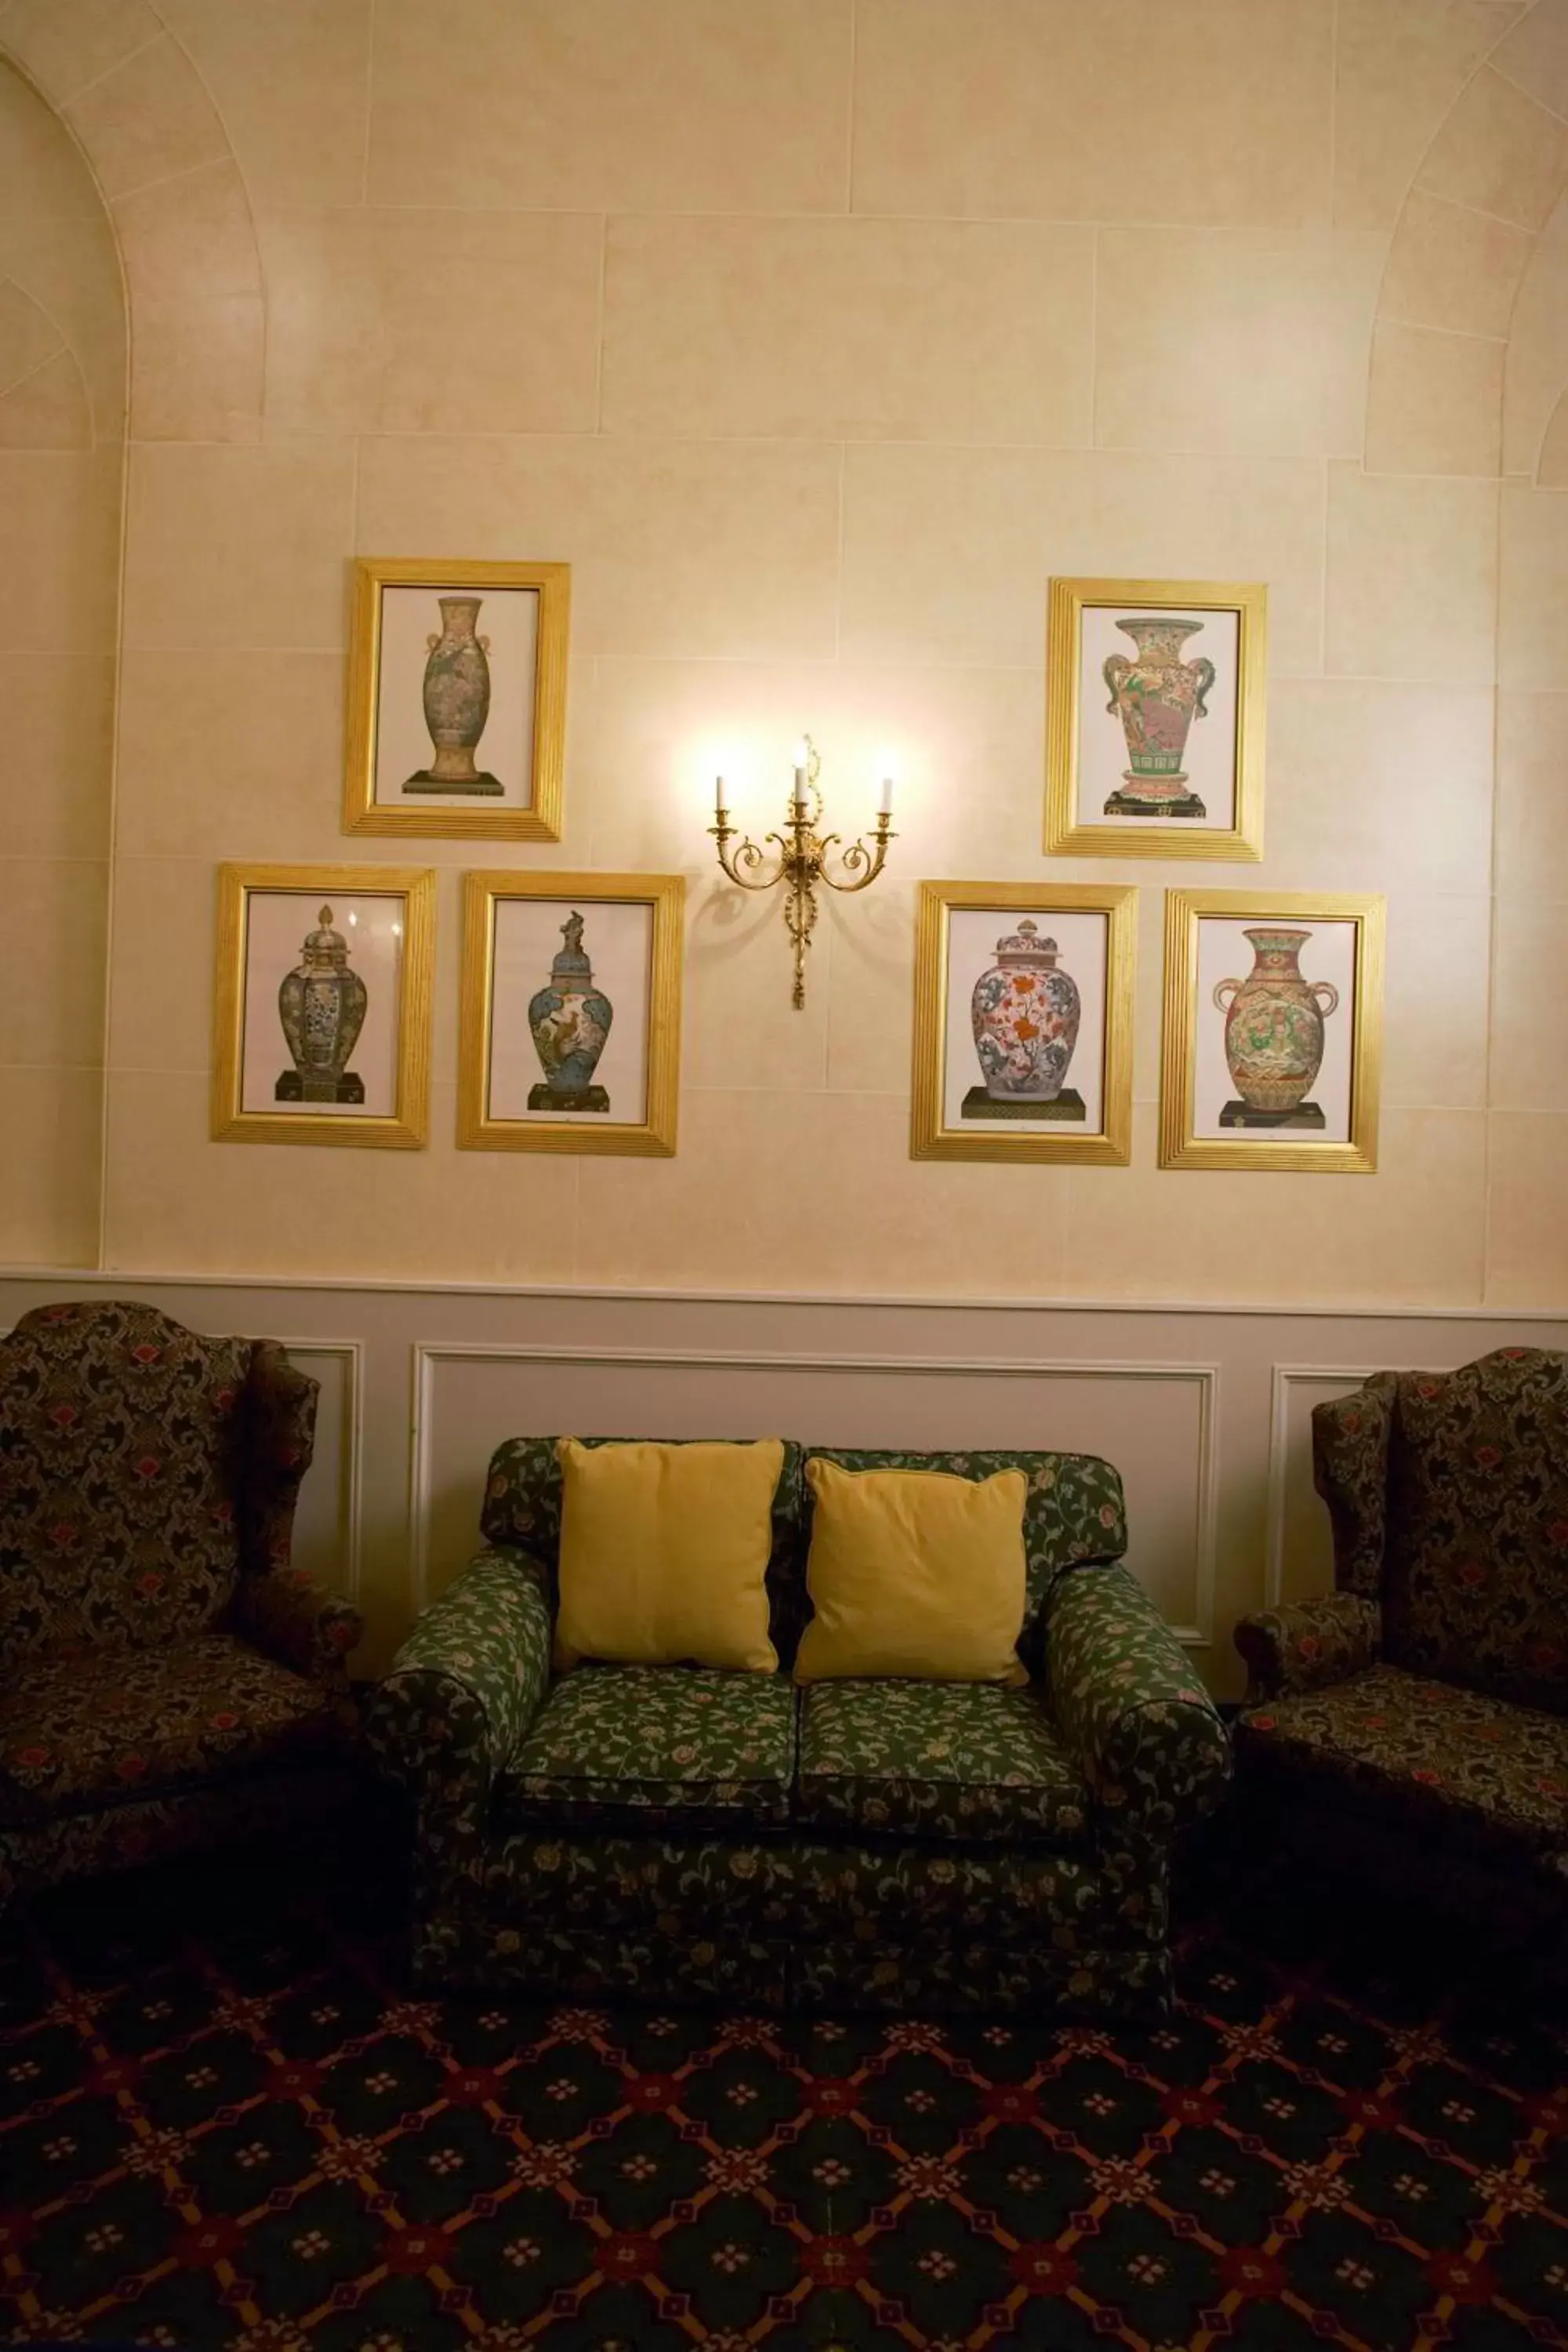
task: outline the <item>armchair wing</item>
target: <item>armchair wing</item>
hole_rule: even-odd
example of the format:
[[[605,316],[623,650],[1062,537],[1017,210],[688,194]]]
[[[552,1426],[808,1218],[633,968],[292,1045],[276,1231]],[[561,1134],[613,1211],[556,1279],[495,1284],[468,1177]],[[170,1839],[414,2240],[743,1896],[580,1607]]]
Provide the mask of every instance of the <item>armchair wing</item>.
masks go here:
[[[1235,1629],[1235,1645],[1249,1671],[1246,1704],[1312,1691],[1342,1682],[1372,1666],[1378,1654],[1381,1633],[1380,1604],[1358,1592],[1342,1591],[1259,1612],[1243,1619]]]
[[[1156,1842],[1205,1815],[1219,1799],[1230,1774],[1230,1742],[1216,1710],[1163,1621],[1132,1577],[1119,1565],[1084,1565],[1059,1576],[1047,1606],[1046,1656],[1051,1703],[1058,1723],[1105,1816],[1126,1834]]]
[[[348,1602],[321,1590],[289,1563],[300,1487],[312,1460],[318,1383],[293,1365],[277,1342],[255,1342],[246,1390],[238,1513],[241,1570],[229,1617],[234,1631],[273,1659],[340,1696],[348,1692],[347,1659],[363,1633],[363,1615]]]
[[[1315,1406],[1312,1414],[1314,1483],[1328,1509],[1333,1536],[1336,1588],[1370,1598],[1380,1594],[1386,1535],[1389,1448],[1398,1388],[1398,1374],[1386,1371],[1372,1376],[1357,1392]]]

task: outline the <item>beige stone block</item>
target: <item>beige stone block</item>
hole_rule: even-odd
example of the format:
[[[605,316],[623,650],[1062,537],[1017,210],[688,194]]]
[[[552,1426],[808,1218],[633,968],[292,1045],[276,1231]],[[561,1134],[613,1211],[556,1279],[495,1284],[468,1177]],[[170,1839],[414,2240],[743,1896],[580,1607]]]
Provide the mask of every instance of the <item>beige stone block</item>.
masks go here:
[[[1548,425],[1568,376],[1568,201],[1560,202],[1534,245],[1514,303],[1505,372],[1503,450],[1504,473],[1535,475]]]
[[[277,205],[353,204],[362,200],[368,125],[371,0],[266,0],[265,6],[234,6],[231,0],[161,0],[162,13],[195,62],[218,106],[254,205],[263,210]]]
[[[1411,189],[1393,237],[1381,294],[1380,316],[1460,334],[1508,339],[1516,292],[1533,248],[1531,237],[1523,229],[1417,188]]]
[[[0,653],[0,708],[5,711],[7,788],[0,796],[0,856],[41,859],[88,859],[106,857],[110,840],[110,786],[113,751],[115,693],[114,666],[111,655],[47,655]]]
[[[186,301],[198,297],[210,301],[260,293],[261,282],[255,235],[243,185],[236,165],[226,162],[210,165],[172,181],[158,183],[119,199],[112,207],[133,304]]]
[[[1490,1306],[1538,1308],[1568,1293],[1568,1221],[1563,1214],[1563,1171],[1568,1163],[1568,1116],[1561,1112],[1521,1112],[1499,1110],[1489,1118],[1490,1177],[1488,1199],[1486,1303]]]
[[[6,1060],[28,1066],[97,1068],[102,1066],[104,1036],[105,938],[108,868],[105,862],[7,858],[0,867],[0,896],[5,909],[0,927],[0,1001],[5,1004]]]
[[[369,189],[372,202],[603,210],[795,213],[842,210],[847,201],[847,112],[852,40],[849,0],[469,0],[458,35],[435,46],[423,0],[377,0]]]
[[[918,887],[915,874],[925,879],[924,868],[905,859],[862,898],[826,906],[826,1085],[831,1091],[856,1094],[885,1093],[912,1085],[912,1040]]]
[[[1327,222],[1332,101],[1332,12],[1316,0],[1193,0],[1175,26],[1157,0],[1124,0],[1113,22],[1068,0],[998,0],[981,10],[963,0],[863,0],[857,13],[853,205],[856,211],[1294,227]],[[1179,173],[1170,166],[1173,138],[1182,148]]]
[[[1499,45],[1490,60],[1497,70],[1559,116],[1568,119],[1568,0],[1537,0]]]
[[[136,51],[129,59],[89,85],[65,110],[92,163],[101,191],[110,199],[229,157],[228,138],[197,73],[180,47],[167,37]]]
[[[1490,1104],[1497,1110],[1568,1112],[1568,965],[1561,950],[1568,921],[1568,901],[1536,897],[1514,898],[1500,896],[1497,903],[1492,960]]]
[[[254,441],[261,437],[267,310],[261,295],[240,295],[186,300],[138,302],[132,353],[132,432],[139,441]]]
[[[826,660],[834,656],[839,510],[839,451],[805,443],[679,443],[587,436],[505,440],[427,438],[367,439],[360,456],[358,548],[368,555],[442,553],[456,545],[472,558],[564,560],[573,565],[573,662],[601,653]]]
[[[605,431],[1086,444],[1089,436],[1095,247],[1090,231],[1032,224],[643,217],[611,221],[606,256],[603,425]]]
[[[164,26],[148,0],[9,0],[0,29],[0,47],[17,59],[57,107],[66,103],[89,84],[108,74],[162,34]]]
[[[1390,886],[1387,910],[1387,946],[1383,1040],[1383,1102],[1385,1109],[1485,1108],[1488,1085],[1488,973],[1491,950],[1491,908],[1483,868],[1473,877],[1471,896],[1428,898]]]
[[[121,677],[117,838],[122,856],[142,859],[195,857],[295,861],[340,858],[352,854],[341,833],[341,783],[343,756],[343,666],[341,653],[326,651],[208,652],[198,661],[181,652],[127,651]],[[405,863],[408,844],[367,835],[352,845],[353,858],[369,862],[381,847]]]
[[[1522,13],[1529,0],[1340,0],[1337,8],[1334,219],[1350,226],[1392,226],[1428,145],[1471,73]]]
[[[1542,440],[1537,478],[1540,487],[1558,488],[1568,487],[1568,394],[1563,394],[1554,410]]]
[[[1157,1168],[1157,1107],[1146,1101],[1134,1107],[1132,1166],[1125,1170],[1068,1169],[1067,1296],[1281,1304],[1463,1306],[1479,1303],[1482,1279],[1486,1115],[1472,1109],[1387,1108],[1382,1117],[1376,1175]]]
[[[282,427],[367,432],[543,432],[594,429],[603,227],[599,219],[578,214],[340,210],[276,213],[260,225],[268,290],[268,412]]]
[[[1479,477],[1495,477],[1500,462],[1502,387],[1505,347],[1502,342],[1384,320],[1376,328],[1367,410],[1365,464],[1371,472]]]
[[[121,855],[116,858],[113,889],[113,961],[110,980],[109,1063],[113,1070],[205,1073],[211,1065],[213,1033],[213,963],[216,932],[216,886],[213,862],[186,856],[149,858]],[[172,942],[178,942],[177,964],[184,974],[207,974],[208,985],[170,988],[168,978]]]
[[[125,642],[128,648],[286,647],[334,650],[344,643],[353,499],[353,451],[346,444],[313,443],[272,447],[137,445],[132,452],[127,541]]]
[[[8,1154],[4,1182],[0,1182],[0,1260],[7,1264],[57,1267],[93,1265],[97,1261],[102,1129],[103,1076],[100,1070],[9,1067],[4,1074],[7,1121],[15,1133],[27,1138],[27,1149]]]
[[[107,215],[100,210],[95,219],[0,215],[0,269],[47,313],[58,334],[69,346],[86,382],[93,414],[94,437],[100,443],[119,442],[124,430],[127,344],[123,288],[118,257]],[[5,132],[0,130],[0,155],[5,152]]]
[[[1549,676],[1539,691],[1524,687],[1503,688],[1498,694],[1495,887],[1500,898],[1512,900],[1534,897],[1568,904],[1568,798],[1562,781],[1568,772],[1568,685],[1555,686]]]
[[[93,420],[86,388],[73,355],[64,348],[0,394],[0,448],[40,450],[89,449],[93,443]]]
[[[1093,453],[866,446],[846,452],[842,653],[850,660],[1040,665],[1048,575],[1262,581],[1270,586],[1270,661],[1278,671],[1315,673],[1321,667],[1323,537],[1323,469],[1317,461],[1193,457],[1177,465],[1154,453],[1098,451]]]
[[[0,396],[64,348],[59,330],[36,300],[16,282],[0,278]]]
[[[1157,268],[1150,270],[1148,230],[1106,229],[1100,236],[1095,374],[1095,441],[1102,446],[1287,457],[1361,454],[1369,350],[1385,247],[1382,235],[1359,232],[1284,234],[1226,229],[1161,232]],[[1121,299],[1117,289],[1135,285],[1137,299]]]
[[[1494,675],[1497,597],[1498,487],[1496,483],[1365,475],[1354,467],[1332,463],[1329,469],[1328,584],[1325,667],[1331,675],[1419,679],[1458,685],[1489,684]]]
[[[1534,232],[1542,227],[1568,179],[1568,124],[1489,67],[1483,67],[1468,83],[1429,148],[1417,178],[1420,187]]]
[[[0,18],[0,223],[18,219],[75,219],[102,217],[102,204],[83,157],[57,114],[31,85],[4,60],[10,47],[4,18]]]
[[[1563,651],[1568,631],[1568,491],[1507,485],[1501,497],[1501,575],[1499,600],[1499,679],[1503,686],[1535,689],[1556,687],[1562,677]]]
[[[115,642],[119,574],[121,452],[111,451],[0,451],[0,542],[6,559],[0,570],[0,652],[100,653],[111,650]]]
[[[1270,690],[1265,814],[1266,877],[1271,886],[1291,889],[1350,890],[1372,887],[1423,894],[1466,894],[1484,887],[1491,854],[1493,695],[1487,686],[1447,683],[1406,684],[1373,677],[1277,680]]]
[[[193,1073],[123,1073],[112,1075],[110,1087],[106,1263],[126,1273],[175,1265],[187,1272],[368,1279],[556,1283],[573,1279],[579,1161],[566,1156],[457,1151],[455,1091],[448,1086],[432,1087],[430,1144],[423,1151],[210,1141],[207,1080]]]
[[[798,1010],[792,1003],[793,952],[784,927],[783,889],[749,896],[727,884],[715,865],[690,883],[684,979],[683,1087],[688,1090],[735,1090],[737,1116],[744,1117],[751,1093],[820,1092],[826,1081],[828,1022],[835,941],[825,907],[807,956],[806,1004]]]

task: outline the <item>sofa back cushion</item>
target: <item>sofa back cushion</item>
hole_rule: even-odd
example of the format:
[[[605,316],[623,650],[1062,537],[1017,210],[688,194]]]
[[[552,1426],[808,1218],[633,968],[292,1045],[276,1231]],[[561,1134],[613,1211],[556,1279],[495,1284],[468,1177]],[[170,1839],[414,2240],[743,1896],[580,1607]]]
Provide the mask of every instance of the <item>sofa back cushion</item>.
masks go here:
[[[110,1301],[47,1307],[26,1316],[0,1346],[0,1656],[65,1646],[142,1646],[184,1640],[215,1628],[230,1602],[239,1571],[241,1476],[253,1341],[201,1337],[141,1303]]]
[[[1384,1596],[1384,1651],[1393,1664],[1560,1714],[1568,1712],[1568,1358],[1538,1350],[1505,1349],[1448,1375],[1408,1373],[1400,1377],[1389,1452],[1389,1509]]]

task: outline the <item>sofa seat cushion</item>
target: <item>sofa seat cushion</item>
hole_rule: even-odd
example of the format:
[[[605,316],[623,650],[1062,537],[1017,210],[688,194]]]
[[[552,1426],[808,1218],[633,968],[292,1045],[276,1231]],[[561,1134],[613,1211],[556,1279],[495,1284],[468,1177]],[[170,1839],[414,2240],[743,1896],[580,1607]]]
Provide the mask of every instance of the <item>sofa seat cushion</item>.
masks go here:
[[[1258,1706],[1243,1715],[1239,1727],[1242,1748],[1317,1773],[1345,1777],[1402,1801],[1414,1814],[1469,1838],[1522,1843],[1545,1859],[1568,1848],[1568,1720],[1383,1664],[1336,1685]]]
[[[788,1822],[795,1757],[795,1694],[787,1677],[751,1672],[599,1664],[584,1665],[555,1681],[497,1793],[501,1820],[509,1826],[562,1825],[647,1831],[667,1821],[689,1831],[783,1825]]]
[[[848,1679],[813,1685],[804,1694],[795,1807],[798,1819],[817,1827],[962,1841],[1028,1840],[1058,1846],[1081,1846],[1089,1841],[1091,1799],[1053,1727],[1041,1686],[878,1679]]]
[[[26,1659],[16,1680],[0,1693],[0,1818],[18,1825],[57,1813],[200,1784],[325,1747],[336,1733],[336,1720],[321,1687],[226,1635],[213,1634],[153,1649],[49,1652]]]

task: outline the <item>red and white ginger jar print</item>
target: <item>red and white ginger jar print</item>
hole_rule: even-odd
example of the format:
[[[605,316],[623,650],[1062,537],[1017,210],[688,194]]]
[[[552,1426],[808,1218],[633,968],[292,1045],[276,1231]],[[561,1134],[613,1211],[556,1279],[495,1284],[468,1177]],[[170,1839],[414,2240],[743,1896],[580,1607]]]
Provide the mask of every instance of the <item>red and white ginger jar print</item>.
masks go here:
[[[1060,1095],[1077,1040],[1081,1011],[1079,990],[1070,976],[1058,966],[1058,949],[1053,938],[1039,939],[1036,923],[1026,918],[1015,932],[997,940],[997,962],[976,982],[972,999],[973,1034],[987,1094],[997,1100],[1051,1102]]]

